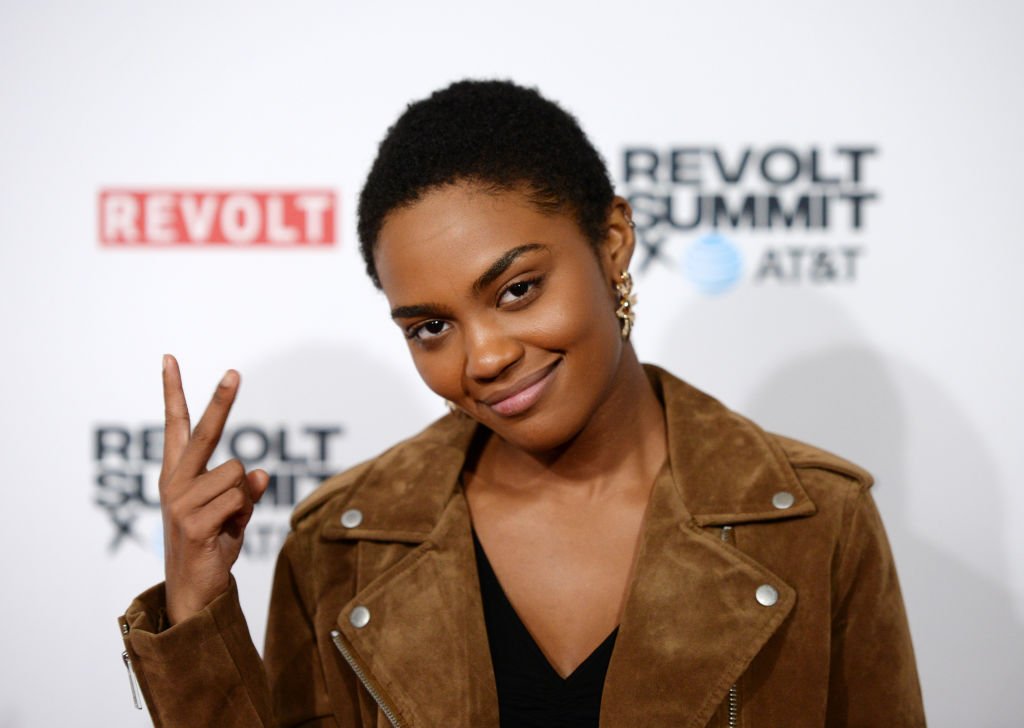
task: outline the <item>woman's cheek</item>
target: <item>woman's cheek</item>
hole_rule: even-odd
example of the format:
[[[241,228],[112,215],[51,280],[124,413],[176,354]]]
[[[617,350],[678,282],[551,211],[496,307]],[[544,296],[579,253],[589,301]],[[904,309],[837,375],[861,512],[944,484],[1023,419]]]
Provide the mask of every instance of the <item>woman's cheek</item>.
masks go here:
[[[537,306],[533,316],[523,318],[522,335],[547,349],[556,350],[564,350],[585,337],[587,330],[593,323],[593,314],[588,311],[587,296],[573,297],[570,290],[561,295],[548,297],[543,306]]]
[[[459,395],[459,383],[458,369],[453,369],[451,352],[440,350],[431,351],[420,349],[418,343],[411,343],[413,362],[421,378],[430,390],[445,399],[457,399]]]

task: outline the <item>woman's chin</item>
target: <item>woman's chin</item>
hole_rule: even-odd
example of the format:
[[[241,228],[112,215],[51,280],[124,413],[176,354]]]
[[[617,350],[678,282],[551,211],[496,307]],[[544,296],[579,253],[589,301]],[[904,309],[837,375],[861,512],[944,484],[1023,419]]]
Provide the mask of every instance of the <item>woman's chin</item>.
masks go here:
[[[524,417],[514,422],[488,422],[482,423],[506,445],[535,457],[540,457],[561,451],[575,439],[583,425],[563,420],[556,421],[539,413],[533,417]]]

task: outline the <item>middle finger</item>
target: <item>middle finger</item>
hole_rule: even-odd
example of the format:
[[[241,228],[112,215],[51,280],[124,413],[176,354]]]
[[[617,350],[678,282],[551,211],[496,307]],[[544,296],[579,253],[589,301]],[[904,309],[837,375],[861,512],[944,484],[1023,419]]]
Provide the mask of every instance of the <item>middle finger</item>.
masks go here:
[[[219,441],[227,418],[236,395],[240,380],[238,373],[234,370],[228,370],[218,385],[208,405],[195,429],[182,457],[178,469],[185,475],[193,477],[201,473],[204,469]]]

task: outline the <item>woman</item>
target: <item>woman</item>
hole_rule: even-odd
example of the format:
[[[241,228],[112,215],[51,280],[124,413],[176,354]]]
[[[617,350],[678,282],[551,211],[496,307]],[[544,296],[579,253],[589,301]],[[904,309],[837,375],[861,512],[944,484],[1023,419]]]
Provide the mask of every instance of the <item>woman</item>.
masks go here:
[[[629,340],[633,317],[629,263],[635,242],[629,204],[614,194],[601,159],[572,117],[533,91],[502,82],[460,82],[410,107],[387,134],[360,198],[359,232],[369,275],[384,293],[425,384],[449,402],[454,412],[378,457],[330,480],[296,510],[275,576],[263,663],[251,643],[230,574],[253,504],[266,488],[267,475],[232,462],[204,471],[238,388],[238,373],[228,372],[192,435],[175,360],[165,360],[166,438],[161,486],[166,538],[166,583],[138,597],[121,621],[127,653],[158,726],[291,726],[923,726],[915,664],[895,572],[864,470],[809,446],[768,433],[662,370],[641,365]]]

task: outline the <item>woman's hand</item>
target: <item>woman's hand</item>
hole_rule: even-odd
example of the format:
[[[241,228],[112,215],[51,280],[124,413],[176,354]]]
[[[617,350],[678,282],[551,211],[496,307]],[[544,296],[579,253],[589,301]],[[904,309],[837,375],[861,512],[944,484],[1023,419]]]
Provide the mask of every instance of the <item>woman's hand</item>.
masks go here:
[[[173,625],[197,613],[229,587],[230,571],[240,552],[244,530],[258,501],[269,484],[269,475],[261,469],[246,473],[240,460],[232,459],[207,472],[206,466],[219,440],[238,389],[240,379],[237,371],[229,370],[222,379],[200,421],[192,433],[178,365],[173,356],[165,355],[163,370],[165,421],[163,461],[159,482],[164,537],[167,615]]]

